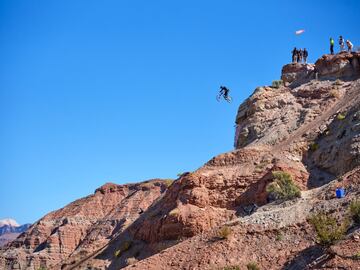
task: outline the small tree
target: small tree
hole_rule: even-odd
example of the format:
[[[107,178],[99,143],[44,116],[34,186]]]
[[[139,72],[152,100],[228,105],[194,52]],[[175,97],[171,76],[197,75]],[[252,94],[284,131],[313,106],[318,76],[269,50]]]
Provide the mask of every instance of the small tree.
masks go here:
[[[222,270],[240,270],[240,267],[238,266],[227,266],[221,269]]]
[[[260,270],[260,269],[256,262],[251,262],[246,265],[246,266],[248,270]]]
[[[319,213],[312,216],[309,220],[310,224],[312,224],[316,232],[319,243],[324,246],[329,246],[333,245],[336,241],[341,240],[344,236],[350,223],[346,220],[339,224],[335,218],[324,213]]]
[[[301,192],[300,190],[293,182],[291,175],[285,172],[281,171],[276,171],[272,172],[272,176],[273,174],[274,181],[267,186],[266,190],[270,196],[272,198],[276,200],[288,200],[293,199],[297,197],[301,197]]]
[[[219,229],[218,234],[218,236],[222,239],[228,239],[231,234],[231,230],[230,227],[226,226],[223,226],[223,227]]]

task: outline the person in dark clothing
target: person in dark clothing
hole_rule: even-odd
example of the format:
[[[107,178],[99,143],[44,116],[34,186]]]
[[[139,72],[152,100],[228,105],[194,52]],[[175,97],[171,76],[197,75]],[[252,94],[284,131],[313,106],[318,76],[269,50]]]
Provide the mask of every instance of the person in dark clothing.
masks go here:
[[[343,37],[341,36],[340,35],[339,40],[340,51],[344,51],[345,46]]]
[[[226,101],[231,102],[232,99],[231,98],[229,95],[230,90],[226,87],[224,86],[220,86],[220,90],[218,96],[217,95],[217,100],[220,101],[220,99],[223,95],[223,97]]]
[[[331,36],[330,41],[330,52],[333,56],[334,52],[334,40]]]
[[[304,63],[307,63],[308,52],[305,47],[303,50],[303,57]]]
[[[297,49],[295,46],[294,49],[292,51],[292,61],[293,63],[297,62]]]
[[[226,99],[228,98],[228,94],[230,90],[226,87],[222,86],[220,86],[220,90],[219,94],[223,96],[224,96],[225,100]]]
[[[298,54],[299,54],[298,57],[298,62],[301,63],[303,59],[303,53],[302,49],[299,49]]]

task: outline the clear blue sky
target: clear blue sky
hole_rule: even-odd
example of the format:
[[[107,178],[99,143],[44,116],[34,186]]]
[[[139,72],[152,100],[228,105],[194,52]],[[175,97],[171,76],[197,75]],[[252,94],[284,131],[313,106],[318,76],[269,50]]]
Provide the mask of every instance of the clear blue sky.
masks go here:
[[[128,183],[157,177],[174,179],[179,172],[195,170],[215,155],[233,149],[234,122],[238,105],[259,85],[271,84],[272,80],[279,79],[281,67],[291,59],[290,52],[294,46],[308,47],[311,62],[328,51],[328,42],[330,35],[337,39],[340,34],[352,40],[355,45],[360,45],[360,29],[359,25],[360,1],[228,1],[187,1],[140,1],[132,0],[114,1],[69,0],[55,1],[48,0],[28,1],[0,0],[0,191],[0,218],[13,217],[21,223],[35,221],[48,212],[59,208],[76,199],[89,194],[105,182]],[[233,104],[219,103],[214,99],[221,83],[229,87],[234,100]],[[304,28],[306,32],[301,37],[294,36],[294,31]]]

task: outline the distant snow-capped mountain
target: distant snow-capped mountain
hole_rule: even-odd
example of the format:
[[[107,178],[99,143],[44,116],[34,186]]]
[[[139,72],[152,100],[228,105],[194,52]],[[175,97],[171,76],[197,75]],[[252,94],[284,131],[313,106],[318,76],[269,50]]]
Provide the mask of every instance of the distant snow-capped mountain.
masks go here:
[[[0,247],[13,240],[20,234],[28,229],[31,225],[32,224],[28,224],[20,225],[14,220],[9,218],[1,220],[0,221]]]
[[[7,225],[10,226],[14,227],[18,227],[20,226],[14,219],[8,218],[6,219],[4,219],[0,220],[0,227]]]

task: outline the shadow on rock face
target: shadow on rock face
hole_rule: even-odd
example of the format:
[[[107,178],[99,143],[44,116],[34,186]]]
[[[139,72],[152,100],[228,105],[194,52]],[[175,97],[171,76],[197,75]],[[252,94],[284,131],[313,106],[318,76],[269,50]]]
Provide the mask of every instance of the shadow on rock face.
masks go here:
[[[306,249],[302,251],[294,258],[290,261],[288,261],[282,269],[283,270],[299,270],[308,269],[307,266],[313,262],[321,256],[325,254],[324,249],[323,247],[316,245],[315,246],[311,246]]]

